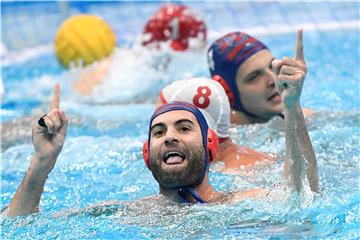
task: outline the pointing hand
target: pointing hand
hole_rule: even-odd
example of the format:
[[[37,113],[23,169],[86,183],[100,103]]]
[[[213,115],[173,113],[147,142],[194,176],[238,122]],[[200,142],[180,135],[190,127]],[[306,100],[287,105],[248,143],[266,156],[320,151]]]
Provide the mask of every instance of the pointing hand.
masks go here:
[[[299,101],[303,85],[304,80],[307,72],[307,68],[305,63],[303,49],[303,30],[299,29],[297,35],[297,40],[295,53],[295,57],[292,59],[288,57],[284,57],[281,61],[276,59],[272,62],[272,66],[273,70],[277,77],[276,82],[276,87],[282,98],[283,103],[285,108],[290,108],[294,106]]]
[[[61,151],[63,146],[67,130],[68,120],[63,110],[59,109],[60,101],[60,87],[58,83],[54,87],[52,99],[50,107],[50,112],[43,116],[38,122],[33,125],[32,134],[33,142],[35,149],[35,154],[39,159],[44,166],[52,168],[54,166],[57,157]]]

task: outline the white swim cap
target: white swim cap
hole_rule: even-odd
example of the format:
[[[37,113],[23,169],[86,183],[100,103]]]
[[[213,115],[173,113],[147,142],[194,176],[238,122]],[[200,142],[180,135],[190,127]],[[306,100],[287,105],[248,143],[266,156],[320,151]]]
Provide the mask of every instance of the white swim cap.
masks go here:
[[[190,103],[199,108],[205,117],[210,129],[215,131],[219,138],[224,138],[229,137],[230,119],[230,106],[227,95],[221,85],[217,82],[208,78],[190,78],[188,79],[178,80],[168,85],[161,90],[160,95],[161,102],[165,104],[174,101],[181,101]]]

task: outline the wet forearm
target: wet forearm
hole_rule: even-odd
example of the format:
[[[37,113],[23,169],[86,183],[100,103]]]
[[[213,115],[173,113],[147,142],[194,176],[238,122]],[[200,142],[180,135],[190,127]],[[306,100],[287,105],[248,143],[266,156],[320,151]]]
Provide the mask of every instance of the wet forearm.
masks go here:
[[[43,191],[45,182],[49,173],[51,170],[51,168],[37,164],[36,163],[38,160],[36,156],[34,156],[24,178],[23,179],[14,196],[8,207],[4,210],[3,214],[7,216],[15,216],[24,215],[32,213],[38,212],[38,207],[41,195]]]
[[[296,127],[298,139],[299,144],[300,144],[302,155],[305,159],[306,163],[306,172],[307,176],[310,186],[311,190],[315,192],[319,192],[318,173],[317,175],[318,170],[316,157],[309,135],[306,126],[304,115],[302,110],[299,105],[297,109],[296,115],[297,119],[297,127]]]
[[[288,179],[290,183],[293,187],[295,191],[300,191],[302,187],[302,178],[304,174],[304,168],[305,160],[302,153],[301,144],[299,140],[298,132],[298,128],[301,123],[299,123],[299,118],[298,114],[299,108],[301,112],[300,104],[296,104],[293,108],[284,108],[285,120],[285,133],[286,137],[285,141],[286,145],[286,156],[284,169],[285,171],[285,175]]]

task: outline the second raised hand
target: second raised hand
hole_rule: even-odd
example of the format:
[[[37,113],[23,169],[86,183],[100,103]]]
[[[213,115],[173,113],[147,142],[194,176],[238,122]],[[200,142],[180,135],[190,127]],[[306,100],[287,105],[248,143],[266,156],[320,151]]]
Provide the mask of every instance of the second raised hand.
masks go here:
[[[299,101],[304,79],[306,75],[307,71],[304,59],[303,46],[303,30],[299,29],[297,35],[297,41],[295,51],[295,57],[292,59],[288,57],[285,57],[281,60],[274,60],[272,63],[273,70],[276,75],[276,86],[277,90],[280,94],[285,108],[291,107]]]
[[[36,154],[44,158],[56,158],[60,152],[62,148],[65,138],[67,130],[68,119],[63,110],[59,109],[60,101],[60,85],[56,84],[54,87],[52,98],[50,106],[51,110],[45,115],[42,118],[44,125],[42,125],[40,119],[33,127],[33,142],[35,149]]]

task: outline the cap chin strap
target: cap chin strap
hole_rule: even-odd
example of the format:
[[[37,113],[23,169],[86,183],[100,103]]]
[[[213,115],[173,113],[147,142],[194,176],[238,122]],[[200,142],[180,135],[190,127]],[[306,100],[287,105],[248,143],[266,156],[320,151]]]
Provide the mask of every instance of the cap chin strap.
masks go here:
[[[203,145],[205,152],[205,163],[202,169],[200,174],[194,183],[190,185],[178,188],[176,188],[179,196],[184,202],[190,202],[186,198],[186,193],[194,197],[196,201],[201,203],[205,203],[198,194],[193,188],[199,185],[203,181],[205,177],[209,167],[209,163],[211,155],[208,146],[209,142],[208,137],[208,126],[206,121],[204,117],[201,113],[199,109],[188,103],[182,102],[173,102],[159,107],[151,117],[150,126],[154,118],[163,113],[174,110],[185,110],[190,112],[194,114],[198,121],[200,126],[203,138]],[[144,156],[145,163],[147,162],[149,151],[142,151],[147,153]],[[150,137],[149,133],[149,138],[147,143],[145,146],[149,147]],[[216,139],[212,139],[213,141]],[[215,154],[214,152],[211,153]]]
[[[237,110],[243,113],[248,116],[256,118],[260,118],[260,117],[246,110],[245,109],[242,105],[241,101],[239,99],[240,103],[240,106],[238,108],[234,108]]]
[[[241,107],[235,108],[235,110],[242,112],[246,115],[251,117],[260,118],[260,117],[252,113],[251,113],[243,108],[241,103],[240,101]],[[280,117],[283,119],[285,119],[285,117],[283,113],[280,113],[276,115]]]
[[[236,108],[234,109],[243,113],[248,116],[257,118],[261,118],[260,117],[254,114],[249,112],[242,108]],[[280,113],[276,115],[280,117],[283,119],[285,119],[285,117],[283,113]]]
[[[194,189],[197,186],[202,182],[208,169],[209,165],[209,159],[208,161],[209,156],[207,152],[205,158],[206,158],[206,162],[200,176],[199,176],[197,181],[193,184],[189,186],[181,187],[177,189],[178,195],[183,203],[193,203],[186,198],[186,194],[190,194],[196,201],[197,202],[202,203],[206,203],[206,201],[204,201]],[[208,151],[207,148],[206,151]]]
[[[277,115],[283,119],[285,119],[285,117],[283,113],[280,113]]]
[[[182,201],[182,203],[193,203],[186,198],[186,194],[190,194],[196,201],[196,202],[201,203],[206,203],[194,189],[190,187],[187,187],[183,188],[179,188],[178,191],[178,195]]]

